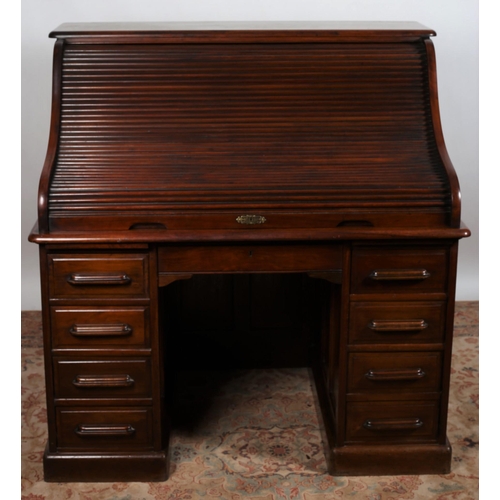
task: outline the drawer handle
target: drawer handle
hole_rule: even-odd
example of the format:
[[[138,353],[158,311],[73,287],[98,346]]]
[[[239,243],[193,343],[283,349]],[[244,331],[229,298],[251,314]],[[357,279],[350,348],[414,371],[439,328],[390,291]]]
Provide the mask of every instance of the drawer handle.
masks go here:
[[[135,433],[135,429],[132,425],[128,424],[121,425],[103,424],[90,425],[86,424],[80,424],[75,428],[75,433],[81,436],[87,437],[88,436],[127,436],[131,435]]]
[[[371,369],[364,375],[368,380],[375,381],[396,381],[417,380],[421,379],[426,376],[425,371],[420,368],[409,370],[377,370]]]
[[[80,388],[88,388],[95,387],[99,388],[116,387],[128,387],[134,384],[134,379],[128,375],[106,375],[102,376],[98,375],[77,375],[73,381],[73,385]]]
[[[67,282],[73,285],[81,286],[96,285],[127,285],[133,280],[125,273],[114,274],[108,273],[91,274],[89,273],[74,273],[67,277]]]
[[[421,428],[424,424],[420,418],[401,418],[399,419],[369,419],[364,422],[363,427],[369,430],[377,431],[398,430],[412,430]]]
[[[86,325],[73,324],[69,330],[70,334],[78,337],[95,336],[128,336],[133,332],[133,328],[127,324],[84,324]]]
[[[375,270],[368,276],[372,279],[378,281],[389,281],[412,280],[423,280],[428,278],[432,275],[425,269],[382,269],[380,270]]]
[[[424,330],[428,328],[428,324],[425,320],[421,319],[407,320],[377,320],[375,319],[368,323],[368,328],[378,332],[412,332],[416,332]]]

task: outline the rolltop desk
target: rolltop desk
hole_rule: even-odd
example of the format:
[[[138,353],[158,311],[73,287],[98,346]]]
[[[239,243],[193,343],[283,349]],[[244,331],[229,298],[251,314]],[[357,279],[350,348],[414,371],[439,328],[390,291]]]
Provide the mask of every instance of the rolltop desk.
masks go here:
[[[416,23],[317,23],[228,23],[64,24],[49,35],[55,39],[52,113],[48,151],[40,181],[37,223],[29,239],[39,245],[49,437],[44,457],[46,481],[154,481],[168,478],[171,376],[178,360],[196,370],[198,340],[173,322],[181,294],[188,321],[191,303],[204,306],[190,314],[201,323],[219,307],[210,307],[221,279],[234,294],[240,279],[262,291],[247,295],[246,306],[256,314],[265,308],[271,316],[280,296],[297,294],[301,312],[293,335],[258,332],[232,325],[224,343],[241,342],[254,346],[254,365],[302,364],[313,367],[325,433],[329,473],[336,475],[448,473],[452,452],[446,435],[458,241],[470,233],[461,223],[459,182],[445,148],[439,116],[433,31]],[[189,298],[189,283],[197,283],[198,299]],[[278,352],[295,352],[291,359],[279,358]]]

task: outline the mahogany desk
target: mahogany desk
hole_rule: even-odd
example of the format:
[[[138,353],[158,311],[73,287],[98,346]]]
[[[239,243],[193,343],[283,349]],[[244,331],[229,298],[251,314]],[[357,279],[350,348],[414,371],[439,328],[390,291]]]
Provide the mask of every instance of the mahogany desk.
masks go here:
[[[451,451],[446,434],[458,240],[470,233],[460,222],[460,187],[443,142],[438,106],[433,31],[415,23],[154,23],[150,24],[64,24],[50,35],[55,38],[52,118],[48,151],[40,182],[38,223],[29,239],[40,246],[43,319],[49,438],[44,459],[46,481],[146,481],[167,479],[171,378],[179,359],[196,369],[199,340],[185,323],[194,316],[227,332],[220,345],[254,346],[255,357],[244,360],[248,365],[301,364],[313,366],[328,443],[329,472],[340,475],[447,473],[450,469]]]

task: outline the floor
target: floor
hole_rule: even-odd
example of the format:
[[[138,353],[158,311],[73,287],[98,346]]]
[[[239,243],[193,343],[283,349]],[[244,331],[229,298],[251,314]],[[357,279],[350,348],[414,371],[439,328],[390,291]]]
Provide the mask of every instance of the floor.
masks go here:
[[[396,500],[411,499],[462,500],[479,498],[478,491],[478,353],[479,337],[478,302],[459,302],[456,308],[448,434],[453,450],[452,472],[446,475],[367,477],[333,477],[327,474],[310,375],[308,369],[248,370],[229,373],[191,374],[183,402],[185,408],[197,408],[174,429],[171,441],[171,467],[169,481],[159,483],[44,483],[43,478],[42,459],[46,438],[46,422],[40,313],[35,311],[22,312],[22,500],[147,500],[160,499],[179,500],[214,499],[241,500],[245,499],[264,500],[292,499],[317,500],[337,499]]]

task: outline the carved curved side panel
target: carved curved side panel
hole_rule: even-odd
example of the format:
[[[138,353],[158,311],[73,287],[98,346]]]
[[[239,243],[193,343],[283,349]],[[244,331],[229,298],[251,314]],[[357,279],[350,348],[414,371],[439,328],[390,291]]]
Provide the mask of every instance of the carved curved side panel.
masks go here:
[[[38,199],[38,224],[40,233],[49,232],[48,211],[48,204],[49,188],[57,155],[59,136],[61,114],[62,70],[62,63],[64,44],[64,40],[57,40],[54,47],[53,64],[53,85],[51,115],[51,122],[47,152],[39,184]]]
[[[460,228],[461,200],[460,188],[457,175],[447,151],[442,130],[439,107],[437,79],[436,60],[434,45],[430,39],[424,40],[428,59],[428,71],[429,83],[430,101],[432,120],[436,142],[439,154],[444,165],[450,184],[451,205],[450,226]]]

